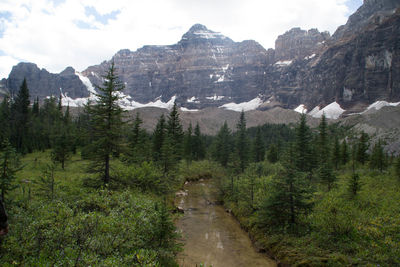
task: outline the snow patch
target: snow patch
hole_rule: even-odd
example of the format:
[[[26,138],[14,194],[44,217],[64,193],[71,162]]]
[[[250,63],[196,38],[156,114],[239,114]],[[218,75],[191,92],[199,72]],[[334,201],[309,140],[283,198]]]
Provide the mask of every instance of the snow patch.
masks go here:
[[[287,60],[283,61],[278,61],[274,64],[281,67],[284,66],[288,66],[292,64],[292,60]]]
[[[197,112],[200,110],[198,109],[188,109],[184,107],[179,108],[182,110],[180,111],[187,112]]]
[[[345,110],[341,108],[339,104],[336,101],[328,105],[314,114],[313,113],[312,117],[317,118],[321,118],[324,113],[325,115],[325,117],[331,119],[338,119],[343,112],[345,112]],[[314,111],[313,109],[312,113]],[[311,115],[310,113],[309,115]],[[319,110],[319,107],[318,108]]]
[[[294,111],[295,111],[302,114],[306,114],[307,113],[307,109],[304,104],[299,105],[296,109],[295,107]]]
[[[217,96],[215,93],[214,96],[206,97],[206,99],[210,100],[219,101],[223,99],[224,98],[226,97],[224,96]]]
[[[313,58],[317,55],[315,53],[309,56],[307,56],[303,59],[308,60]]]
[[[124,109],[127,110],[132,110],[137,108],[150,107],[154,107],[166,109],[171,109],[173,106],[176,99],[176,96],[171,97],[171,99],[167,102],[162,102],[160,98],[157,98],[157,100],[153,102],[151,102],[144,104],[137,102],[133,100],[129,100],[132,98],[129,96],[127,96],[122,93],[121,92],[123,98],[117,103]]]
[[[192,33],[201,37],[201,38],[210,39],[215,39],[219,38],[222,39],[226,39],[226,37],[220,33],[219,32],[215,32],[200,30],[194,32]]]
[[[257,109],[262,103],[263,103],[260,97],[257,97],[247,102],[243,102],[238,104],[231,102],[233,103],[228,103],[221,106],[218,108],[224,108],[228,110],[237,111],[235,112],[248,111]]]
[[[311,111],[307,114],[311,116],[314,117],[314,115],[318,113],[320,111],[320,107],[318,106],[315,107],[311,110],[313,111]]]
[[[368,107],[364,112],[366,112],[368,110],[372,109],[379,110],[383,107],[388,106],[399,106],[400,104],[400,102],[396,102],[392,103],[385,101],[377,101],[375,102]]]
[[[75,74],[76,75],[77,75],[82,82],[87,88],[90,94],[96,94],[96,92],[92,84],[88,78],[84,76],[80,73],[76,71]]]

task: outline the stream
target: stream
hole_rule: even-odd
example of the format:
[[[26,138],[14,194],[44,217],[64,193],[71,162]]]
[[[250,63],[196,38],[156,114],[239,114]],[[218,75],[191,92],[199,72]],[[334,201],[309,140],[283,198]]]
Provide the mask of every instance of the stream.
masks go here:
[[[199,182],[192,182],[185,185],[183,190],[177,193],[176,201],[176,205],[184,209],[184,215],[177,222],[177,227],[182,233],[182,237],[184,244],[184,250],[178,256],[178,262],[180,266],[200,266],[201,262],[205,267],[234,266],[276,266],[275,262],[264,254],[257,252],[246,232],[240,228],[239,224],[232,215],[226,212],[223,206],[214,204],[216,194],[210,181],[201,181]]]

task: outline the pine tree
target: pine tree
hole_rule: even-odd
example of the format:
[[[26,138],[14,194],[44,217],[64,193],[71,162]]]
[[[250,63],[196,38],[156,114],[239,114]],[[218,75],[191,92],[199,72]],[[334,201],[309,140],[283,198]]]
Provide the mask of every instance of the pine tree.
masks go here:
[[[205,149],[201,134],[200,127],[198,123],[197,122],[194,130],[194,134],[192,142],[193,144],[193,159],[195,160],[199,160],[204,159],[205,155]]]
[[[159,119],[157,123],[156,127],[153,133],[153,144],[152,148],[153,154],[153,160],[156,162],[160,161],[161,157],[161,151],[166,135],[166,123],[164,115],[162,114]]]
[[[16,172],[20,170],[20,165],[19,158],[15,149],[11,145],[8,140],[4,140],[1,147],[0,162],[0,179],[1,199],[4,204],[6,193],[14,188],[13,183],[15,179]]]
[[[380,172],[383,172],[387,165],[386,156],[382,145],[382,141],[380,139],[373,147],[370,160],[370,167],[373,169],[379,169]]]
[[[276,163],[278,160],[278,148],[275,144],[271,144],[268,150],[267,154],[267,158],[270,163]]]
[[[24,79],[17,95],[12,106],[12,110],[13,130],[11,137],[11,142],[18,152],[27,153],[31,148],[29,145],[29,135],[28,131],[29,115],[29,106],[30,102],[29,97],[29,92],[27,84],[26,79]]]
[[[143,130],[141,126],[143,122],[143,121],[140,116],[140,115],[139,111],[136,115],[134,122],[133,120],[132,130],[129,135],[129,150],[128,152],[129,162],[133,162],[140,163],[146,160],[150,154],[147,148],[148,143],[147,136],[147,135],[144,129]]]
[[[240,171],[243,172],[247,166],[249,161],[249,143],[247,135],[246,122],[244,111],[242,111],[240,115],[240,118],[237,124],[237,131],[236,136],[237,134],[236,143],[236,151],[239,162]]]
[[[357,147],[357,151],[356,156],[357,161],[363,165],[365,164],[368,159],[368,156],[367,151],[369,146],[368,143],[368,136],[366,133],[362,132],[359,139]]]
[[[192,128],[192,124],[190,123],[186,133],[185,135],[184,144],[184,156],[187,162],[189,163],[192,161],[193,155],[193,143]]]
[[[226,120],[223,125],[220,129],[215,139],[213,155],[214,160],[221,164],[222,166],[226,167],[228,164],[230,155],[232,151],[231,131],[230,130],[228,126]]]
[[[257,130],[255,139],[253,145],[254,162],[259,162],[264,161],[265,157],[265,148],[262,136],[261,127],[257,127]]]
[[[92,131],[94,141],[90,144],[90,159],[92,160],[91,171],[100,174],[105,185],[110,182],[110,160],[112,155],[117,152],[121,151],[122,140],[121,135],[124,123],[123,120],[123,109],[117,104],[121,97],[119,93],[123,91],[124,87],[123,83],[118,78],[114,64],[113,62],[104,77],[103,87],[95,86],[100,93],[96,94],[97,99],[96,103],[88,108],[89,113],[92,121],[93,133]]]
[[[302,172],[311,172],[313,166],[312,162],[313,162],[312,156],[311,141],[311,133],[310,129],[306,123],[306,114],[301,114],[299,123],[296,129],[295,157],[295,164],[298,170]]]

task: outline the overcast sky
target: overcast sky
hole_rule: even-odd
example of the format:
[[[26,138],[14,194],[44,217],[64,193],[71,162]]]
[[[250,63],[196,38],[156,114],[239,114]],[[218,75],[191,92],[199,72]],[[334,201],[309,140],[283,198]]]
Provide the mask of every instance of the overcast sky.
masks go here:
[[[177,43],[185,32],[194,24],[199,23],[236,41],[251,39],[256,40],[266,48],[273,48],[276,37],[295,26],[304,29],[317,28],[321,31],[328,31],[332,34],[338,26],[346,23],[348,17],[362,4],[362,0],[0,0],[0,78],[7,77],[12,67],[21,61],[36,63],[41,68],[46,68],[49,72],[58,73],[70,65],[80,72],[90,65],[98,64],[111,58],[118,50],[126,48],[134,50],[145,45],[165,45]]]

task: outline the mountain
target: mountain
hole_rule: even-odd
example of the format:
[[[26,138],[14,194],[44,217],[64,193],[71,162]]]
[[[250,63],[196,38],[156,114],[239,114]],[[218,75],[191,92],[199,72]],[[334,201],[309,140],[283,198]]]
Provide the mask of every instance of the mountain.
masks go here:
[[[255,41],[251,40],[237,42],[200,24],[193,25],[177,44],[162,46],[145,46],[135,51],[124,49],[119,51],[109,60],[88,68],[81,73],[69,68],[58,74],[51,74],[31,63],[21,63],[14,67],[8,79],[0,81],[0,91],[17,91],[23,79],[26,76],[32,96],[44,97],[63,93],[65,102],[75,105],[83,102],[94,89],[92,84],[101,84],[103,75],[112,61],[116,64],[119,74],[126,87],[124,100],[120,103],[128,109],[150,106],[161,107],[170,107],[175,100],[182,108],[194,110],[215,107],[222,107],[236,111],[257,109],[266,110],[277,107],[302,111],[307,110],[317,117],[324,112],[333,119],[344,113],[362,112],[368,105],[380,100],[394,102],[400,100],[400,2],[396,0],[365,0],[363,5],[331,36],[326,32],[320,32],[316,29],[306,30],[293,28],[277,38],[274,49],[265,49]]]

